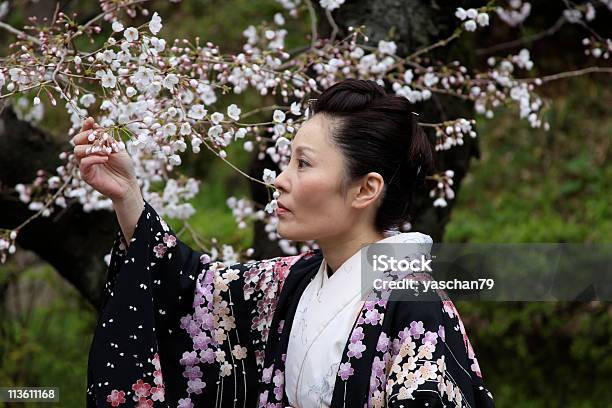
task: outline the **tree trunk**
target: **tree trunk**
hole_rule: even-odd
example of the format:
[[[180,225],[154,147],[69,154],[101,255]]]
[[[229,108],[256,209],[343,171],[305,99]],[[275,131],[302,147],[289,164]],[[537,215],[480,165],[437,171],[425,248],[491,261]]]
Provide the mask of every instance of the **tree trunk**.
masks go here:
[[[17,243],[21,248],[35,252],[41,258],[48,262],[67,280],[94,306],[99,306],[107,267],[103,259],[104,255],[110,250],[118,224],[113,213],[106,211],[97,211],[85,213],[80,205],[74,204],[55,212],[49,217],[38,217],[22,229],[17,238]],[[36,176],[36,172],[39,168],[53,174],[60,163],[58,156],[61,151],[70,150],[70,146],[34,127],[27,122],[19,120],[11,109],[7,108],[0,115],[0,143],[4,148],[0,150],[0,224],[5,228],[14,228],[36,213],[28,209],[28,205],[20,201],[14,193],[10,194],[7,189],[19,183],[30,183]]]

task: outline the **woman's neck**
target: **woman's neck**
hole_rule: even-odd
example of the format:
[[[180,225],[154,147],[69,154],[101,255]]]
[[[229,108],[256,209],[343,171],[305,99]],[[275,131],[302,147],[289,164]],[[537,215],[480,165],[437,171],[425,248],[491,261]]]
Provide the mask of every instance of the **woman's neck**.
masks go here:
[[[340,234],[339,236],[331,237],[321,240],[316,240],[324,258],[324,262],[327,262],[327,266],[329,277],[348,259],[360,250],[363,246],[383,239],[384,235],[376,231],[360,231],[349,234]]]

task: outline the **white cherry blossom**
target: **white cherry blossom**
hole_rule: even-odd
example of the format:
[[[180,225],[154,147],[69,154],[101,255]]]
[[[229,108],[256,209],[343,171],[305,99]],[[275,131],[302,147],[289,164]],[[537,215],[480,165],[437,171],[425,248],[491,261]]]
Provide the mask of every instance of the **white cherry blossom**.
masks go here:
[[[123,24],[119,21],[114,21],[112,24],[112,30],[115,32],[120,32],[124,30],[124,28]]]
[[[227,111],[228,117],[229,117],[235,121],[238,121],[240,118],[241,110],[236,104],[232,104],[228,106]]]
[[[137,29],[133,27],[128,27],[124,32],[124,36],[126,40],[129,43],[134,42],[139,39],[139,34]]]
[[[346,0],[320,0],[320,3],[321,7],[330,11],[334,10],[340,7],[345,1]]]
[[[467,20],[464,24],[465,29],[470,32],[472,32],[476,30],[477,29],[477,25],[475,21],[473,20]]]
[[[198,120],[202,120],[207,113],[207,111],[202,104],[194,104],[190,109],[188,113],[188,117]]]
[[[284,112],[278,109],[274,111],[273,116],[273,121],[277,123],[281,123],[284,122],[286,117]]]
[[[148,27],[152,34],[157,35],[161,29],[162,27],[162,22],[161,18],[157,12],[155,12],[152,17],[149,23]]]

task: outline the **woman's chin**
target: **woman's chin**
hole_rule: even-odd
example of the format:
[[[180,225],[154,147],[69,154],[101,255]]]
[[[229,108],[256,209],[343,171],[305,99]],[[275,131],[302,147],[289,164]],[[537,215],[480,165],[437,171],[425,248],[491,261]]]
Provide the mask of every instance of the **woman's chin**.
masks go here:
[[[285,226],[283,221],[279,221],[278,225],[277,223],[277,228],[276,230],[278,234],[279,235],[284,239],[291,239],[287,237],[288,232],[289,232],[287,227]]]
[[[286,220],[285,220],[280,219],[277,225],[277,232],[281,237],[282,238],[288,240],[296,240],[297,236],[299,233],[299,231],[296,231],[294,227]]]

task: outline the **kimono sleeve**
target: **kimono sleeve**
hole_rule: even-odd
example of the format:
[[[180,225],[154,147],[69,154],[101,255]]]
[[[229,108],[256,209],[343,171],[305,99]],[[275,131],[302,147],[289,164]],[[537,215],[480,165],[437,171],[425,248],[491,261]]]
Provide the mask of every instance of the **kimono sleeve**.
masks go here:
[[[120,230],[114,241],[97,325],[89,352],[87,398],[87,407],[143,406],[148,407],[176,406],[177,397],[184,389],[182,370],[179,361],[184,350],[191,349],[191,340],[186,332],[180,329],[180,319],[192,310],[196,279],[204,264],[209,258],[203,253],[195,251],[180,241],[146,200],[129,246]]]
[[[422,301],[404,301],[398,316],[396,331],[397,335],[390,340],[391,352],[387,367],[387,399],[389,407],[469,407],[473,408],[494,407],[493,397],[485,386],[478,362],[462,321],[452,301],[438,298]]]

